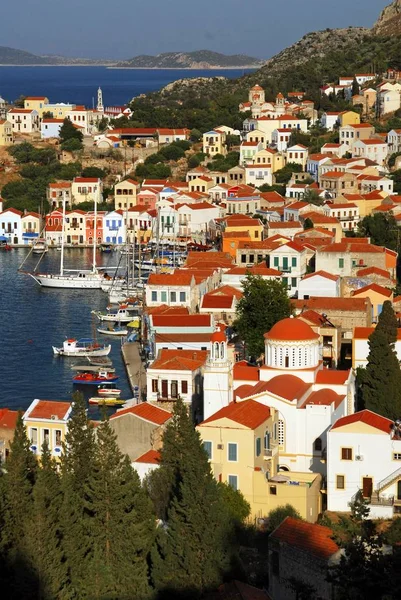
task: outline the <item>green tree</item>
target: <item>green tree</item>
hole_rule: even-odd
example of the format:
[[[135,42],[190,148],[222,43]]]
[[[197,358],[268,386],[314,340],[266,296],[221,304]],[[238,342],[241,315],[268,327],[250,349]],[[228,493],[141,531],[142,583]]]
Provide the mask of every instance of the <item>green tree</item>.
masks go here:
[[[192,155],[188,160],[188,168],[191,169],[195,168],[200,165],[201,160],[199,158],[196,154],[194,155]]]
[[[316,206],[322,206],[324,203],[324,199],[320,196],[318,191],[312,188],[307,188],[304,195],[303,199],[304,201]]]
[[[88,518],[86,507],[86,488],[93,471],[96,451],[93,427],[87,417],[85,400],[81,393],[77,392],[73,396],[73,408],[65,441],[61,458],[61,483],[63,499],[60,509],[60,521],[64,548],[72,589],[79,590],[86,577],[85,559],[90,549],[90,539],[87,526]]]
[[[97,124],[98,131],[101,132],[105,131],[107,129],[109,121],[108,118],[103,116],[99,121]]]
[[[398,230],[397,223],[392,213],[388,214],[376,213],[377,214],[365,216],[358,224],[358,232],[361,237],[370,237],[373,244],[386,247],[393,250],[397,250],[397,232]]]
[[[379,316],[377,325],[376,330],[381,331],[386,334],[388,343],[394,345],[397,339],[398,323],[391,301],[386,300],[383,304],[382,311]]]
[[[359,95],[360,93],[360,87],[358,82],[355,77],[352,84],[352,96]]]
[[[65,118],[62,125],[60,129],[59,136],[61,143],[68,141],[66,140],[76,139],[81,143],[83,139],[83,134],[80,129],[74,126],[70,119]]]
[[[276,529],[288,516],[297,519],[302,520],[301,516],[297,510],[290,504],[286,504],[278,507],[270,511],[268,515],[268,529],[270,532]]]
[[[297,173],[302,171],[302,165],[295,163],[288,163],[285,167],[275,172],[274,176],[276,184],[287,184],[291,178],[293,173]]]
[[[241,142],[240,135],[228,134],[226,136],[226,146],[228,150],[235,146],[239,146]]]
[[[33,511],[31,520],[29,524],[27,537],[29,544],[29,549],[37,593],[38,600],[47,600],[51,598],[67,598],[66,589],[69,584],[67,577],[67,570],[62,547],[62,538],[60,529],[59,512],[62,501],[60,479],[57,470],[57,466],[45,442],[42,449],[40,466],[33,491]]]
[[[6,472],[1,478],[0,490],[1,494],[0,504],[1,512],[0,548],[2,556],[0,571],[4,583],[3,590],[7,594],[7,598],[27,598],[31,596],[34,583],[29,556],[28,531],[33,515],[33,489],[35,482],[37,470],[37,461],[30,448],[30,444],[22,418],[22,414],[19,414],[14,434],[13,440],[10,445],[10,454],[8,459]]]
[[[190,134],[190,140],[193,142],[198,142],[200,141],[202,137],[202,132],[197,129],[191,129]]]
[[[267,281],[258,276],[248,274],[243,284],[243,295],[237,305],[236,318],[234,323],[234,327],[246,345],[247,353],[252,356],[258,357],[264,352],[264,334],[268,332],[276,322],[291,315],[291,303],[288,297],[286,287],[282,282],[274,280]]]
[[[106,176],[106,172],[105,170],[98,167],[92,166],[91,167],[87,167],[82,170],[82,177],[94,178],[98,178],[102,179]]]
[[[232,536],[233,528],[229,513],[219,491],[218,485],[213,477],[207,455],[201,442],[199,434],[195,429],[184,403],[180,399],[176,402],[173,418],[168,425],[165,432],[161,454],[160,469],[164,479],[157,478],[158,483],[163,480],[167,486],[167,513],[166,526],[159,528],[155,547],[152,553],[152,577],[157,591],[169,597],[179,598],[183,597],[194,598],[198,597],[208,590],[216,588],[229,568],[234,548]]]
[[[108,421],[104,420],[96,432],[96,454],[91,475],[86,485],[86,499],[85,504],[88,514],[89,550],[85,559],[86,574],[83,582],[83,590],[85,597],[145,600],[150,594],[148,575],[148,558],[155,534],[155,519],[152,513],[152,505],[141,486],[138,474],[132,469],[129,459],[121,454],[116,441],[116,436]]]
[[[70,138],[62,143],[61,145],[61,149],[69,152],[73,152],[81,150],[83,148],[83,144],[82,143],[79,139],[75,138]]]
[[[397,356],[394,348],[394,344],[389,342],[389,335],[387,331],[376,328],[369,338],[369,351],[366,369],[362,369],[358,370],[359,386],[364,407],[372,411],[394,420],[401,414],[401,371]]]
[[[306,218],[304,221],[303,227],[305,231],[306,230],[313,229],[314,225],[311,219],[310,218]]]
[[[235,490],[227,483],[220,482],[218,485],[219,492],[228,512],[229,516],[236,525],[242,524],[249,515],[251,510],[251,507],[239,490]]]

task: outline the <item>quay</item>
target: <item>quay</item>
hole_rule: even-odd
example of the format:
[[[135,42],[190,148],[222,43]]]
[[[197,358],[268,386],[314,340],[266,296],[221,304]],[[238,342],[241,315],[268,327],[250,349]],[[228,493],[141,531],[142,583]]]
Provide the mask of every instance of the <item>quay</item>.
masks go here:
[[[139,398],[141,399],[146,391],[146,372],[140,356],[139,347],[140,349],[139,343],[135,342],[125,342],[122,346],[122,353],[123,359],[126,369],[129,382],[132,392],[134,392],[135,387],[139,386]]]

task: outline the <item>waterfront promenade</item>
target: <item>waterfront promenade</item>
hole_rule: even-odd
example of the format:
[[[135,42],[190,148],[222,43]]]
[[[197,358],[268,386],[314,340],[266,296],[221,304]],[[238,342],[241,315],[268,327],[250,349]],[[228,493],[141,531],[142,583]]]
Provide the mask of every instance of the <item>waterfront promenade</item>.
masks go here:
[[[126,369],[129,382],[132,392],[134,392],[134,387],[139,386],[139,398],[141,399],[145,392],[146,395],[146,374],[145,367],[141,359],[139,350],[140,348],[139,343],[135,342],[127,342],[122,345],[122,353],[123,359]]]

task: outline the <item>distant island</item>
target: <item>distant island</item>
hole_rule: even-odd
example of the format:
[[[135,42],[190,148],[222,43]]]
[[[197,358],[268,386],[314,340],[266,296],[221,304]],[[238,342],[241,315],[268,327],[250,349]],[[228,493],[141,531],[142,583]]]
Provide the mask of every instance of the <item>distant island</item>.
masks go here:
[[[190,52],[172,52],[159,54],[155,56],[149,55],[139,55],[128,60],[117,63],[116,67],[121,68],[136,68],[151,69],[155,68],[162,69],[205,69],[228,68],[235,68],[258,67],[264,64],[263,60],[241,54],[231,55],[227,55],[207,50],[201,50]]]
[[[5,66],[73,66],[83,65],[92,66],[101,65],[118,68],[167,69],[206,69],[260,67],[265,61],[241,54],[235,55],[226,55],[206,50],[195,51],[186,53],[180,52],[163,53],[156,56],[142,55],[123,61],[104,59],[73,58],[54,55],[38,55],[25,51],[4,46],[0,46],[0,65]]]

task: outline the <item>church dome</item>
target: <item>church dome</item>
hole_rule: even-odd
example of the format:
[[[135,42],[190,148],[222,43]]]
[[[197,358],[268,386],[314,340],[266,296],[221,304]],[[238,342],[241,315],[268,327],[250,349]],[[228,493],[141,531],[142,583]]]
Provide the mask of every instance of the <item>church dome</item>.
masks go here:
[[[296,318],[285,318],[275,324],[269,332],[264,335],[265,339],[269,340],[294,342],[316,340],[320,337],[307,323]]]

